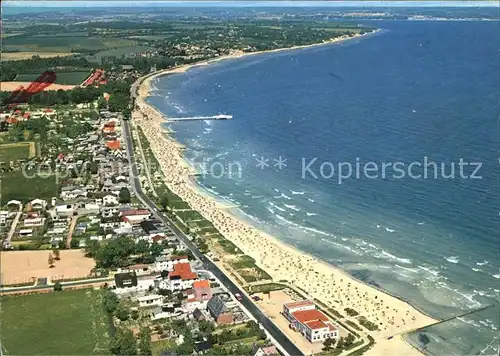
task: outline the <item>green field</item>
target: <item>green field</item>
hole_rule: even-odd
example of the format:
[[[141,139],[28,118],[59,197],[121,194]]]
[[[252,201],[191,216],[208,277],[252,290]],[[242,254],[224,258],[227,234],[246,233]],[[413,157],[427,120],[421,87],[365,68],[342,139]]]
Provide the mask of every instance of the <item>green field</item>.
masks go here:
[[[28,355],[77,355],[108,354],[109,338],[108,334],[109,328],[107,318],[102,306],[102,295],[100,291],[89,289],[82,290],[55,292],[44,294],[21,296],[4,296],[0,298],[2,307],[0,312],[2,324],[1,328],[2,344],[5,354]]]
[[[154,48],[142,46],[127,46],[129,47],[124,47],[106,50],[101,51],[93,55],[84,57],[89,61],[100,63],[104,57],[109,57],[119,57],[118,58],[127,54],[134,53],[145,52]]]
[[[48,35],[39,37],[31,36],[16,36],[3,39],[3,46],[4,50],[32,51],[39,52],[62,52],[66,53],[71,51],[76,52],[83,49],[90,50],[101,50],[114,48],[134,46],[136,42],[131,40],[116,38],[110,38],[66,36],[52,36]]]
[[[55,84],[68,85],[77,85],[81,84],[84,80],[88,78],[91,73],[90,71],[80,71],[76,72],[56,72],[56,79]],[[36,80],[41,74],[18,74],[14,81],[21,82],[30,82]]]
[[[28,141],[27,143],[13,144],[0,144],[0,162],[7,162],[20,160],[24,160],[32,157],[30,150],[30,144]]]
[[[25,202],[29,202],[35,198],[46,199],[46,200],[58,195],[58,188],[55,176],[54,174],[46,178],[37,175],[33,172],[28,171],[23,174],[23,170],[8,172],[3,173],[0,179],[1,183],[0,188],[0,194],[3,203],[13,199]]]

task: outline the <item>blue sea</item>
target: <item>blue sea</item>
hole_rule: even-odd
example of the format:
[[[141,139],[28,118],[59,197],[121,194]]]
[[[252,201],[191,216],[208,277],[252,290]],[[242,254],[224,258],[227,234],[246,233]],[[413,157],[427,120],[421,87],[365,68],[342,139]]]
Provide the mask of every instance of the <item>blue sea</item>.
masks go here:
[[[299,50],[250,56],[194,68],[185,73],[159,78],[154,83],[155,90],[147,100],[169,117],[209,116],[223,113],[233,115],[233,120],[182,122],[168,125],[175,131],[175,137],[187,147],[186,158],[203,174],[198,182],[214,196],[238,205],[234,213],[284,241],[346,270],[354,276],[407,300],[416,307],[434,317],[445,318],[494,303],[493,308],[430,328],[409,337],[413,343],[433,354],[498,354],[500,274],[499,104],[500,84],[500,23],[489,21],[362,21],[383,30],[376,34],[342,43]]]

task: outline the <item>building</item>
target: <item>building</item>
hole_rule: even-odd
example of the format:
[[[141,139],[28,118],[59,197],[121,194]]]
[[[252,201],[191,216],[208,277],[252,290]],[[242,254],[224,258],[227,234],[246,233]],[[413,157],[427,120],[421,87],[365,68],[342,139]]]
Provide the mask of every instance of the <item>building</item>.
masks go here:
[[[126,288],[135,287],[138,285],[137,276],[135,272],[124,272],[122,273],[116,273],[114,276],[116,288]]]
[[[258,347],[254,352],[252,355],[255,356],[259,356],[276,355],[280,355],[280,354],[277,350],[276,346],[272,345],[273,346],[262,347]]]
[[[212,292],[210,286],[210,282],[207,280],[198,280],[200,281],[195,281],[192,286],[194,294],[194,298],[199,301],[211,300],[212,296]]]
[[[234,320],[233,314],[229,312],[229,310],[225,302],[217,294],[208,301],[207,305],[207,309],[212,317],[217,322],[215,323],[223,325],[226,324],[232,324]]]
[[[174,291],[179,291],[191,288],[194,282],[198,277],[196,273],[192,272],[191,267],[189,263],[178,263],[174,265],[173,271],[168,274],[167,289]]]
[[[178,264],[179,263],[189,263],[189,261],[188,256],[184,255],[180,256],[170,256],[172,257],[161,256],[157,257],[155,261],[155,267],[154,267],[156,272],[166,271],[170,271],[169,272],[174,270],[174,265]]]
[[[283,315],[288,321],[293,322],[294,318],[293,319],[292,313],[299,311],[308,310],[312,310],[316,309],[315,305],[313,302],[306,300],[302,301],[299,301],[295,302],[287,303],[283,305]]]
[[[321,342],[328,338],[338,338],[339,332],[337,327],[333,325],[326,315],[315,308],[317,307],[311,301],[302,301],[298,302],[288,303],[283,305],[283,314],[290,322],[292,328],[299,332],[310,342]]]
[[[126,211],[122,211],[120,215],[124,221],[128,222],[132,224],[140,224],[141,222],[150,218],[151,214],[149,210],[124,210]]]
[[[144,274],[148,274],[149,272],[149,265],[145,264],[134,264],[136,265],[132,265],[119,269],[119,272],[129,272],[137,274],[135,275]]]

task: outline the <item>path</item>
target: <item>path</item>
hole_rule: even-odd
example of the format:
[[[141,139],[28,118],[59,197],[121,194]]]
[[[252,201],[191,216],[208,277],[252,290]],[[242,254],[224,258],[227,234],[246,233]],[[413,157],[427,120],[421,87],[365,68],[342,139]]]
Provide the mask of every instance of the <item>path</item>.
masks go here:
[[[18,211],[12,223],[6,240],[4,244],[7,246],[10,246],[12,237],[16,230],[17,225],[22,214],[22,211]]]
[[[141,138],[138,131],[136,131],[136,135],[138,147],[139,153],[140,151],[141,156],[144,166],[147,179],[152,192],[155,197],[159,197],[158,196],[156,192],[150,175],[150,168],[146,159],[143,148],[142,147]]]
[[[78,217],[77,216],[73,216],[71,219],[71,221],[69,229],[66,240],[66,248],[69,249],[71,248],[71,243],[72,237],[77,221]]]

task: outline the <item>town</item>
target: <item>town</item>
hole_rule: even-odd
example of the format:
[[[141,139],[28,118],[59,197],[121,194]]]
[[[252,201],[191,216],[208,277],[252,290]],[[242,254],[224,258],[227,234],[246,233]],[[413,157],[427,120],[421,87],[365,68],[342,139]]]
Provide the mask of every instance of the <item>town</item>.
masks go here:
[[[302,25],[287,17],[280,21],[228,23],[217,16],[209,21],[194,16],[189,27],[183,20],[164,25],[162,13],[156,21],[88,21],[73,25],[71,15],[63,14],[58,25],[37,25],[21,27],[25,19],[14,16],[6,22],[6,53],[11,60],[2,61],[2,108],[0,114],[0,157],[1,317],[4,325],[17,325],[1,331],[0,348],[4,354],[29,354],[34,352],[57,354],[176,355],[196,354],[215,355],[361,354],[375,345],[371,333],[379,331],[379,325],[347,307],[339,311],[323,303],[287,280],[272,278],[256,261],[223,235],[208,219],[172,190],[170,173],[163,169],[151,145],[132,89],[155,71],[233,54],[253,52],[348,38],[372,31],[354,24],[308,23]],[[65,38],[68,32],[73,42],[91,46],[73,53],[73,48],[58,49],[55,56],[48,53],[57,45],[66,46],[67,42],[54,43],[53,36]],[[20,48],[29,47],[40,38],[47,40],[34,56]],[[103,41],[92,47],[84,30]],[[102,44],[112,40],[114,45],[109,48]],[[145,45],[135,46],[139,37]],[[200,36],[198,27],[208,30]],[[130,38],[118,41],[123,34]]]

